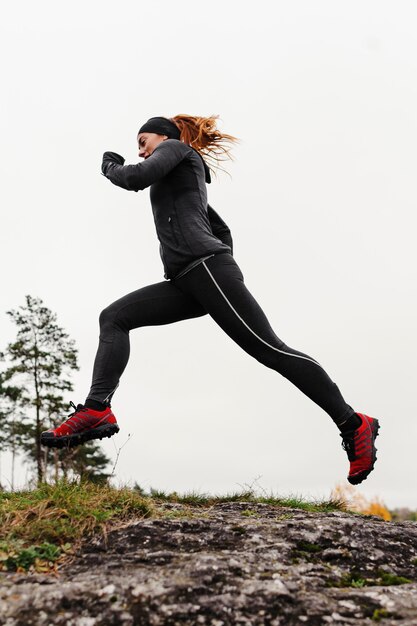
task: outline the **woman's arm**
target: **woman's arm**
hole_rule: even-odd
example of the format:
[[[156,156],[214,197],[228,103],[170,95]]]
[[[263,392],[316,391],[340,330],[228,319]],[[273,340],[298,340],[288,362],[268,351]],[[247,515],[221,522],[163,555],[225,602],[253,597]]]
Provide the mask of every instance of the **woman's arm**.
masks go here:
[[[102,169],[102,173],[114,184],[128,190],[137,191],[145,189],[164,176],[184,159],[190,149],[185,143],[175,139],[168,139],[160,143],[146,160],[135,165],[129,165],[125,166],[123,157],[113,152],[105,152],[103,156]]]

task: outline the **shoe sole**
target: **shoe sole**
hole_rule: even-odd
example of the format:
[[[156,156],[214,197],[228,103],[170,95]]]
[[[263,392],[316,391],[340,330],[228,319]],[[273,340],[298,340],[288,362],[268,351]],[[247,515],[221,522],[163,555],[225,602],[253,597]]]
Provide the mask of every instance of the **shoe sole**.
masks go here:
[[[367,470],[358,473],[348,477],[348,483],[355,485],[359,484],[368,477],[369,474],[373,471],[375,463],[377,459],[376,454],[377,449],[373,445],[372,462],[371,467]],[[373,438],[372,445],[375,441],[379,433],[380,426],[378,420],[374,418],[372,424]]]
[[[67,447],[68,448],[83,444],[90,440],[108,438],[120,431],[118,424],[104,424],[99,427],[71,435],[58,437],[41,437],[40,441],[41,445],[48,447],[61,448]]]

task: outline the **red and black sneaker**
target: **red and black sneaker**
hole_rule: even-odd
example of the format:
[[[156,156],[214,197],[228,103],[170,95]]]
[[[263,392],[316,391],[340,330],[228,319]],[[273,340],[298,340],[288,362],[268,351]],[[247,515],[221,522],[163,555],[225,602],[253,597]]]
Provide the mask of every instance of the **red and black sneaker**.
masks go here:
[[[348,433],[341,433],[343,450],[346,450],[350,464],[350,470],[347,479],[350,483],[355,485],[360,483],[367,478],[367,477],[374,468],[374,464],[377,459],[376,454],[376,449],[374,443],[377,436],[378,436],[379,424],[378,420],[361,413],[355,413],[362,419],[362,424],[355,430]]]
[[[68,416],[68,419],[55,429],[50,429],[41,433],[40,440],[41,444],[48,447],[55,447],[59,448],[76,446],[93,439],[103,439],[103,437],[110,437],[119,431],[116,419],[112,411],[109,407],[102,411],[97,411],[79,404],[77,406],[72,402],[69,404],[76,410]]]

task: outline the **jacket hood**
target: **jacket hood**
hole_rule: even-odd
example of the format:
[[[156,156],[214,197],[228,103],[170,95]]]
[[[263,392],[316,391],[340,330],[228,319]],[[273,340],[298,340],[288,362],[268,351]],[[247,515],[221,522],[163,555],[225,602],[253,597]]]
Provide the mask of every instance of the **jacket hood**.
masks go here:
[[[205,182],[207,183],[211,183],[211,176],[209,168],[207,164],[203,158],[201,157],[202,159],[205,171]]]
[[[209,168],[207,164],[199,152],[194,148],[192,148],[200,157],[203,163],[205,174],[205,182],[210,184],[211,182],[211,176]]]

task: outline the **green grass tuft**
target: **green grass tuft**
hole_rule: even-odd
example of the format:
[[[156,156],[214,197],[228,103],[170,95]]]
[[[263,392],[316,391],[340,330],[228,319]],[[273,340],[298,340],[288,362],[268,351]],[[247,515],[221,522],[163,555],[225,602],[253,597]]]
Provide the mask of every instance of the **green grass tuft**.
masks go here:
[[[0,561],[3,570],[29,570],[38,560],[51,562],[55,561],[68,550],[68,544],[77,544],[84,538],[96,532],[105,530],[107,524],[113,520],[121,521],[133,516],[149,516],[152,512],[152,502],[129,489],[116,489],[106,486],[89,483],[73,483],[63,480],[54,485],[41,484],[37,489],[30,491],[0,492]],[[59,552],[54,551],[55,546]]]
[[[221,503],[234,502],[261,504],[266,504],[279,507],[303,509],[307,511],[316,512],[346,511],[346,504],[342,499],[318,500],[309,501],[301,496],[278,497],[272,493],[269,495],[260,495],[254,489],[249,489],[238,492],[221,495],[213,495],[193,491],[180,494],[175,491],[169,493],[152,488],[148,493],[138,485],[135,485],[135,490],[145,497],[149,497],[156,502],[166,502],[183,504],[203,507]]]

